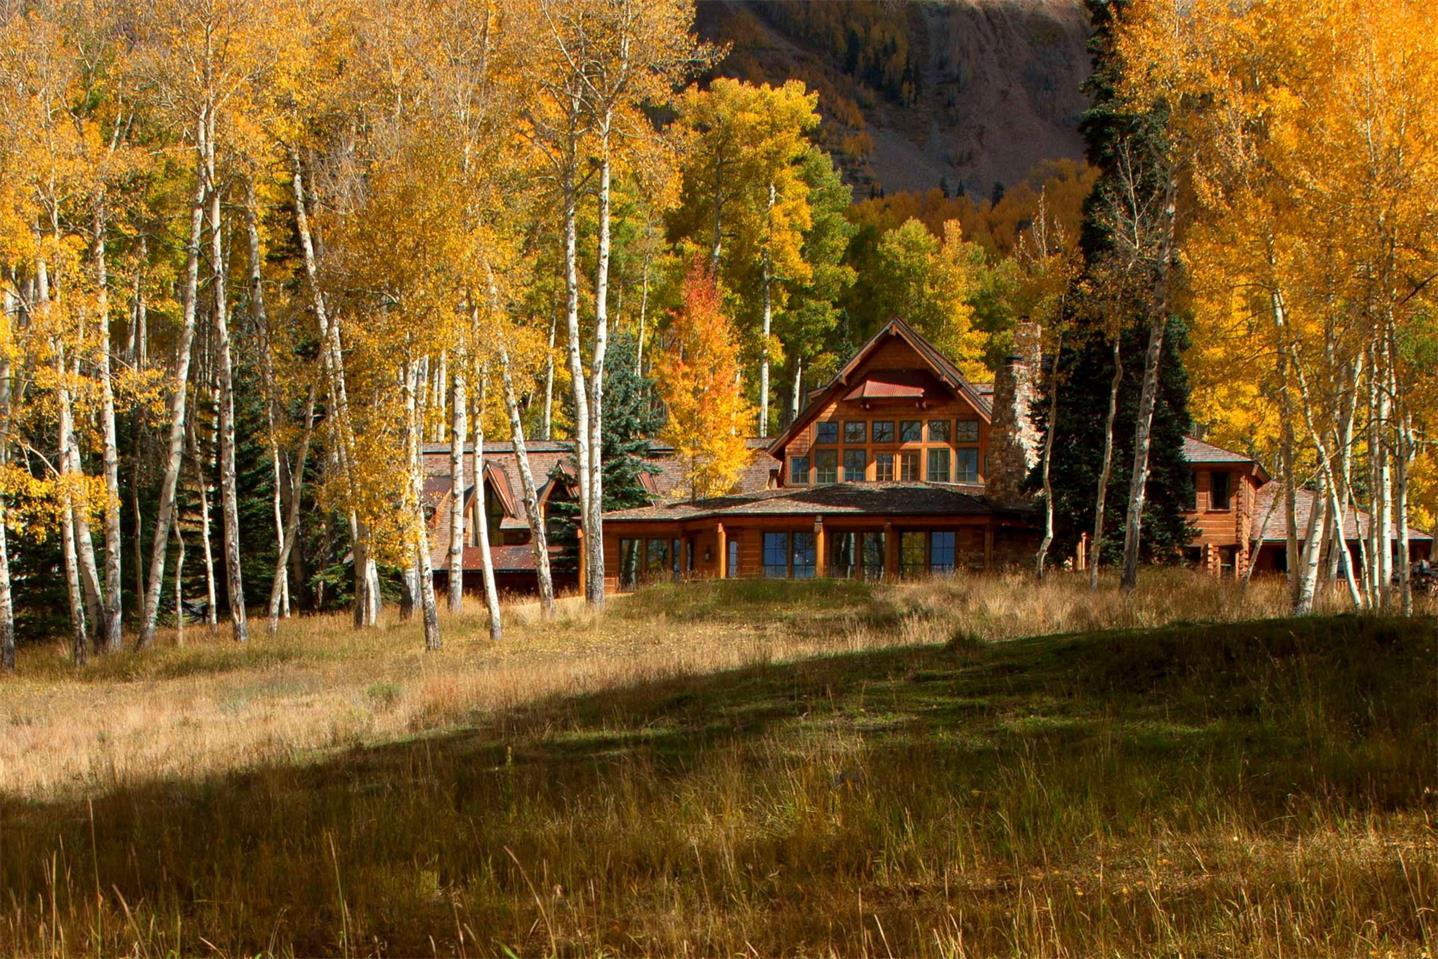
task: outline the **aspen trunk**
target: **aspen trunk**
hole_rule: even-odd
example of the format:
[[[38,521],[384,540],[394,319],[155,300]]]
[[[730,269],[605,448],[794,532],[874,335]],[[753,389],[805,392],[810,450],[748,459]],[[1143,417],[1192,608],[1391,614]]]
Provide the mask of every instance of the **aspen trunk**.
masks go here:
[[[796,356],[789,414],[789,422],[793,423],[798,418],[801,408],[803,373],[803,366],[802,357]]]
[[[489,619],[489,633],[492,641],[497,642],[502,639],[502,620],[492,555],[490,551],[490,532],[488,527],[487,496],[484,474],[484,420],[485,402],[488,382],[486,372],[481,371],[479,378],[475,421],[472,472],[475,488],[474,506],[475,514],[474,521],[481,558],[486,607]]]
[[[586,582],[582,584],[589,607],[603,608],[605,597],[605,579],[603,537],[603,462],[602,435],[604,370],[607,347],[608,321],[608,298],[611,233],[610,218],[611,166],[608,141],[609,133],[606,125],[599,183],[599,244],[596,274],[596,313],[595,338],[591,365],[590,400],[589,470],[590,490],[582,524],[584,534],[582,547],[586,552]]]
[[[541,439],[548,441],[552,440],[553,419],[554,381],[555,368],[554,363],[554,355],[557,321],[557,315],[551,314],[547,341],[548,345],[545,363],[545,390],[541,431]]]
[[[185,645],[184,628],[185,617],[183,605],[183,571],[185,556],[185,546],[179,522],[173,525],[173,532],[177,548],[176,566],[174,580],[174,606],[176,626],[176,643],[178,647]]]
[[[330,318],[319,282],[313,242],[307,215],[302,163],[297,150],[289,149],[296,226],[301,246],[307,281],[319,326],[323,366],[328,375],[337,442],[336,453],[352,505],[357,500],[353,463],[354,436],[349,413],[345,372],[338,317]],[[350,516],[355,587],[354,623],[357,629],[377,625],[379,607],[378,570],[368,548],[368,530],[351,505]]]
[[[15,670],[15,642],[14,605],[10,573],[6,526],[6,495],[0,489],[0,671],[9,672]],[[10,356],[12,351],[15,301],[8,291],[4,296],[3,312],[0,316],[0,470],[8,464],[12,393]]]
[[[1055,513],[1050,469],[1058,416],[1058,402],[1059,388],[1058,371],[1063,339],[1061,333],[1056,339],[1049,377],[1050,401],[1044,445],[1041,456],[1041,474],[1045,511],[1044,533],[1035,556],[1035,577],[1041,580],[1045,577],[1046,558],[1054,538]]]
[[[510,422],[512,442],[520,476],[524,509],[531,534],[531,548],[536,567],[537,582],[543,618],[550,621],[557,615],[549,560],[547,538],[533,477],[528,458],[519,406],[513,384],[507,348],[502,343],[499,347],[503,393]]]
[[[207,611],[206,616],[207,625],[213,628],[217,625],[217,597],[212,544],[208,477],[205,469],[209,456],[201,457],[201,449],[194,431],[193,416],[191,422],[191,452],[200,502],[201,532],[206,588]]]
[[[97,627],[105,652],[118,652],[122,647],[122,548],[120,505],[121,499],[118,478],[118,447],[112,374],[108,302],[108,278],[103,205],[97,204],[94,216],[94,252],[97,289],[98,349],[101,386],[101,411],[102,459],[106,496],[104,515],[104,553],[105,559],[103,620]]]
[[[581,335],[579,323],[579,286],[577,268],[577,227],[576,190],[571,173],[567,175],[565,186],[564,244],[566,295],[567,350],[575,412],[574,440],[581,523],[587,538],[592,487],[591,473],[592,453],[589,397],[581,354]],[[587,585],[581,582],[580,587],[588,594]]]
[[[770,339],[772,324],[772,297],[773,275],[771,254],[766,245],[763,256],[762,281],[763,302],[760,347],[759,410],[758,436],[765,437],[769,435],[770,348]],[[771,219],[777,196],[775,184],[769,183],[766,217]]]
[[[1388,364],[1379,362],[1383,353],[1375,348],[1375,358],[1370,375],[1374,397],[1374,435],[1377,441],[1370,449],[1370,455],[1376,456],[1377,470],[1374,486],[1374,494],[1377,500],[1372,516],[1375,538],[1377,591],[1374,595],[1378,608],[1387,609],[1391,606],[1393,587],[1393,508],[1392,497],[1393,481],[1389,437],[1390,402],[1384,369]]]
[[[1124,563],[1120,587],[1127,591],[1136,588],[1140,550],[1143,511],[1146,501],[1146,487],[1148,478],[1152,420],[1157,397],[1159,372],[1164,336],[1168,320],[1166,305],[1156,318],[1150,321],[1149,336],[1135,430],[1134,462],[1129,489],[1124,542]]]
[[[291,486],[286,481],[286,470],[278,439],[278,424],[281,417],[272,354],[273,347],[263,285],[262,258],[257,218],[257,206],[253,178],[246,177],[245,182],[245,215],[249,260],[249,289],[251,320],[258,334],[262,381],[265,396],[267,437],[270,455],[273,487],[272,505],[277,555],[284,555],[286,490]],[[276,566],[279,571],[281,614],[287,618],[290,614],[289,579],[282,561]]]
[[[62,485],[61,514],[62,552],[71,620],[72,657],[76,666],[86,663],[89,643],[86,607],[81,584],[74,517],[75,511],[72,494],[68,485],[70,470],[69,452],[72,428],[72,414],[68,388],[64,384],[66,366],[63,347],[58,347],[56,357],[56,364],[61,383],[59,390],[59,442]]]
[[[182,299],[182,324],[172,393],[169,406],[169,433],[168,452],[152,546],[143,619],[138,644],[142,648],[154,641],[170,528],[174,519],[175,497],[184,447],[187,391],[192,344],[195,332],[195,312],[197,299],[199,258],[205,207],[206,181],[201,168],[196,170],[196,193],[191,206],[190,233],[187,246],[186,274]],[[201,120],[200,129],[203,138],[204,124]]]
[[[237,490],[233,364],[228,319],[227,284],[223,246],[221,191],[216,176],[214,114],[210,113],[210,134],[207,144],[207,172],[210,179],[210,203],[213,311],[217,355],[218,397],[219,465],[224,555],[228,603],[234,641],[244,643],[249,639],[247,614],[243,584]]]
[[[416,395],[420,382],[417,365],[412,360],[407,366],[405,376],[405,395],[408,426],[407,430],[412,518],[414,524],[413,547],[413,568],[422,616],[425,649],[428,653],[442,648],[428,539],[428,525],[424,509],[424,487],[422,453],[422,422]]]
[[[649,297],[650,273],[652,251],[647,243],[642,267],[641,294],[635,364],[635,376],[643,376],[643,364],[646,335],[647,309]]]
[[[312,440],[315,418],[316,388],[313,382],[309,388],[306,401],[303,430],[289,497],[288,515],[283,527],[283,533],[271,587],[268,609],[268,632],[272,635],[277,631],[281,605],[281,594],[287,579],[286,572],[299,530],[301,496],[305,471]]]
[[[1115,330],[1112,353],[1114,370],[1110,385],[1102,463],[1096,492],[1094,525],[1089,560],[1089,578],[1091,591],[1097,590],[1101,560],[1107,493],[1112,471],[1114,455],[1114,437],[1119,394],[1122,378],[1121,351],[1121,333]]]
[[[464,447],[468,432],[466,400],[465,356],[461,353],[458,357],[453,377],[451,455],[450,469],[451,477],[450,541],[448,548],[448,606],[451,613],[458,613],[462,610],[463,588],[463,553],[465,538],[465,524]],[[475,483],[477,488],[480,479],[476,474]]]
[[[1332,526],[1334,519],[1326,496],[1321,503],[1315,501],[1310,510],[1309,523],[1303,547],[1301,569],[1299,577],[1298,596],[1294,611],[1298,615],[1306,615],[1312,612],[1319,566],[1319,561],[1323,546],[1323,542]],[[1321,482],[1326,485],[1328,481],[1326,475]]]

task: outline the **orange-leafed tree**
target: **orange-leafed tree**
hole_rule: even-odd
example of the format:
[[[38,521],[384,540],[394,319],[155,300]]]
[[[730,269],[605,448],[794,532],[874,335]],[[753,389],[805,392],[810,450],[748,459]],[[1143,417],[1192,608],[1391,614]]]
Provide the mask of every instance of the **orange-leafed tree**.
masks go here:
[[[696,257],[684,281],[681,308],[673,313],[668,345],[656,362],[657,386],[669,417],[661,438],[672,444],[685,470],[685,484],[693,500],[730,492],[748,457],[744,431],[753,413],[743,391],[739,375],[739,348],[733,325],[724,311],[716,277]]]

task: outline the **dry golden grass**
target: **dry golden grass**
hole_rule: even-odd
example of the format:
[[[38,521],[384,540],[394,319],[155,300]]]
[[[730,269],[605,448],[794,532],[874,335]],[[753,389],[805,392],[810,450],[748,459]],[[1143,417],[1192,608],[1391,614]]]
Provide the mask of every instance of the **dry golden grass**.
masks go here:
[[[300,619],[243,650],[191,627],[188,646],[108,658],[75,672],[57,649],[25,649],[18,676],[0,683],[0,952],[19,954],[276,954],[661,955],[1418,955],[1438,937],[1434,688],[1410,682],[1435,656],[1432,619],[1409,625],[1346,619],[1159,630],[1172,622],[1241,623],[1281,612],[1282,584],[1256,582],[1247,593],[1200,575],[1153,571],[1137,594],[1090,593],[1074,578],[960,578],[872,589],[856,583],[713,583],[655,588],[618,600],[598,619],[572,605],[554,625],[512,608],[503,645],[487,643],[478,607],[446,620],[446,650],[426,656],[413,623],[356,634],[339,618]]]

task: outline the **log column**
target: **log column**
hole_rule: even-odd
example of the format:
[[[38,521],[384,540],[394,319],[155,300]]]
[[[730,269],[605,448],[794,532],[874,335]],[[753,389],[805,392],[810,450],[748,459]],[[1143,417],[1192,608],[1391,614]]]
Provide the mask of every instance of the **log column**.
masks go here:
[[[716,527],[717,561],[716,566],[718,578],[723,579],[728,578],[728,555],[726,530],[722,523],[716,523]]]
[[[827,539],[822,516],[816,516],[814,523],[815,547],[816,554],[815,559],[815,573],[817,579],[826,576],[826,543]]]

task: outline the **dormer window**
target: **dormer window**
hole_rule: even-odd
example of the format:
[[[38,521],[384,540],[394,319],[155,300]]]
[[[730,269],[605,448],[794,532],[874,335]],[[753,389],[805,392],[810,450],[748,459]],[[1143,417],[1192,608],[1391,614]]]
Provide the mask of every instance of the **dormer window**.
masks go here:
[[[809,461],[807,456],[795,456],[791,458],[789,479],[793,485],[807,485],[809,481]]]

